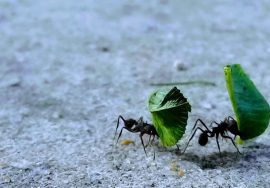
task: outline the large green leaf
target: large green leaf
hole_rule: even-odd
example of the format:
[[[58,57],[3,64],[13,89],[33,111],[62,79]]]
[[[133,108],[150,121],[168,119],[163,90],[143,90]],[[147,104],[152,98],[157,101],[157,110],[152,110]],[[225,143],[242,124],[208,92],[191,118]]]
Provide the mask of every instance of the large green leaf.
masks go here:
[[[241,133],[240,138],[243,140],[251,139],[260,135],[265,131],[268,126],[269,122],[270,114],[270,107],[268,103],[250,79],[248,75],[247,75],[239,64],[235,64],[231,65],[228,65],[224,67],[225,76],[227,89],[229,94],[230,99],[233,107],[240,132]]]
[[[163,145],[166,146],[171,146],[175,145],[185,132],[185,129],[187,124],[188,114],[191,110],[191,107],[187,100],[180,91],[180,90],[175,87],[171,89],[163,88],[158,90],[151,94],[148,103],[148,108],[152,115],[152,120],[155,127]]]

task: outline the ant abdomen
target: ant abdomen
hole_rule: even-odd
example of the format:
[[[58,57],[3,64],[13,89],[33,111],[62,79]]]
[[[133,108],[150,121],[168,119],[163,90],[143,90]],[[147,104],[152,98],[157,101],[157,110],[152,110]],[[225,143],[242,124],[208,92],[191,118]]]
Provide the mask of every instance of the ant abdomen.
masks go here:
[[[200,134],[198,141],[198,142],[201,146],[205,146],[208,142],[208,137],[207,133],[203,132],[204,133]]]

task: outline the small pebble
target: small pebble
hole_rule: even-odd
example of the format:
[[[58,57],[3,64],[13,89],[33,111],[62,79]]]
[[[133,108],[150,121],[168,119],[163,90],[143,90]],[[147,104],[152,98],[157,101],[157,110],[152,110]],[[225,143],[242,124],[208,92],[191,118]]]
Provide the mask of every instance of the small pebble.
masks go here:
[[[178,60],[174,62],[174,66],[176,70],[181,71],[186,71],[188,68],[187,67],[182,61]]]
[[[182,177],[186,174],[185,173],[183,169],[179,169],[177,173],[178,175],[178,176]]]
[[[19,77],[15,75],[11,74],[10,74],[8,75],[7,75],[2,79],[0,83],[0,88],[1,86],[4,87],[19,87],[21,83],[21,81]]]
[[[126,139],[121,141],[121,145],[126,145],[135,144],[133,140],[129,139]]]

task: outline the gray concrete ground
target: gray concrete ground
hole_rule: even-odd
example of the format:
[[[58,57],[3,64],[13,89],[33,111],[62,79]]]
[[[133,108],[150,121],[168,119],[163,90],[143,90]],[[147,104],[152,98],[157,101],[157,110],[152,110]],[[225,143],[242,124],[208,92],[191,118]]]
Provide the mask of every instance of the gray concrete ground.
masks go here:
[[[147,109],[147,99],[150,93],[158,87],[149,85],[154,82],[164,82],[202,80],[215,82],[216,86],[194,85],[178,86],[193,106],[189,120],[186,134],[179,144],[182,150],[196,118],[200,117],[208,123],[214,120],[220,121],[226,116],[234,114],[226,91],[223,73],[223,66],[229,63],[241,63],[269,102],[270,100],[269,88],[270,84],[270,41],[270,2],[266,1],[201,1],[197,0],[181,1],[160,0],[156,1],[84,1],[52,0],[44,1],[22,0],[0,0],[0,187],[253,187],[269,187],[270,165],[270,133],[269,128],[264,134],[240,147],[242,155],[238,157],[231,142],[221,141],[222,159],[219,156],[215,140],[211,140],[207,147],[199,147],[195,138],[185,154],[180,156],[175,147],[163,148],[156,141],[155,146],[147,148],[148,158],[144,154],[138,135],[125,132],[121,139],[133,139],[136,145],[114,145],[113,137],[118,115],[137,118],[143,116],[150,122],[150,115]],[[154,149],[156,153],[156,161],[152,160]]]

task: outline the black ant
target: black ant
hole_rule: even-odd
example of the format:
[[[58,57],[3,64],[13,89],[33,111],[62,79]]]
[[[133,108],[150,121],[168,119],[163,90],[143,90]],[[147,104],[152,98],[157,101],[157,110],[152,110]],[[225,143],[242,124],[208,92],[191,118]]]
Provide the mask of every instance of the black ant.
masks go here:
[[[218,123],[214,121],[210,124],[210,127],[213,123],[217,125],[217,127],[213,127],[211,131],[201,119],[197,119],[193,128],[192,131],[195,129],[186,146],[183,152],[184,153],[187,148],[190,141],[191,141],[195,134],[197,130],[200,130],[202,132],[199,137],[198,142],[201,146],[205,146],[208,142],[208,137],[216,137],[216,140],[219,151],[220,157],[221,155],[219,141],[219,134],[222,138],[229,139],[230,139],[239,154],[241,154],[234,141],[235,138],[238,134],[240,137],[240,131],[238,130],[237,121],[233,118],[230,116],[229,116],[219,123]],[[204,126],[206,130],[201,129],[203,128],[198,127],[195,130],[196,125],[197,126],[198,122],[199,122]],[[232,134],[234,135],[234,139],[233,139],[229,136],[228,135],[228,131]]]
[[[148,124],[147,122],[144,122],[142,117],[140,117],[138,121],[137,121],[133,119],[124,119],[121,115],[118,117],[117,124],[114,138],[115,137],[117,132],[118,127],[119,127],[120,120],[121,118],[124,123],[124,125],[122,128],[120,132],[116,143],[118,143],[120,137],[121,137],[123,129],[125,129],[133,133],[139,133],[140,131],[140,137],[143,148],[146,155],[147,156],[145,148],[149,145],[151,139],[151,143],[154,141],[155,137],[155,136],[159,137],[155,128],[152,124]],[[148,144],[145,146],[142,138],[144,134],[150,135]],[[152,141],[151,138],[151,136],[152,137]],[[155,156],[154,157],[155,159]]]

